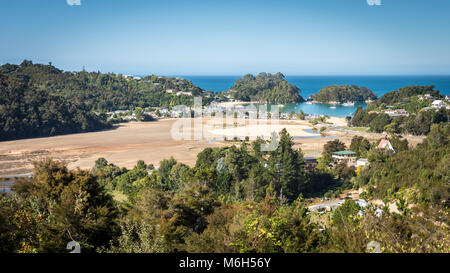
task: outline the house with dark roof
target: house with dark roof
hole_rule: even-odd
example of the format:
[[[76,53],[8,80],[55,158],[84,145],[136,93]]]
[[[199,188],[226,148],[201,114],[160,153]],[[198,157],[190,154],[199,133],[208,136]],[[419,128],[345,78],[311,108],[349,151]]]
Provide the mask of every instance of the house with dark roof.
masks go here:
[[[313,157],[305,157],[304,160],[305,164],[305,168],[308,169],[313,169],[317,167],[318,163],[317,159]]]

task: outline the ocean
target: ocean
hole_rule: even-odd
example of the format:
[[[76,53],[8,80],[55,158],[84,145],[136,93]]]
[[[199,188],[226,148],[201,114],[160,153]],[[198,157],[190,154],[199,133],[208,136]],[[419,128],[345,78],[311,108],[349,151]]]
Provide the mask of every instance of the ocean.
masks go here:
[[[435,89],[440,91],[443,95],[450,95],[450,75],[446,76],[433,76],[425,75],[423,76],[286,76],[287,81],[292,84],[298,86],[301,90],[300,95],[306,99],[317,92],[324,87],[336,84],[341,85],[345,84],[352,85],[364,86],[370,89],[379,97],[390,91],[398,90],[399,88],[412,85],[435,85]],[[287,104],[279,110],[282,112],[289,112],[293,110],[297,112],[301,109],[308,114],[319,114],[342,117],[348,116],[353,114],[358,106],[366,107],[366,104],[357,104],[351,107],[346,107],[337,105],[335,109],[331,105],[325,104],[313,104],[300,103],[296,104]],[[204,89],[210,91],[219,92],[227,90],[234,85],[234,82],[242,76],[179,76],[179,77],[190,80],[195,84]]]

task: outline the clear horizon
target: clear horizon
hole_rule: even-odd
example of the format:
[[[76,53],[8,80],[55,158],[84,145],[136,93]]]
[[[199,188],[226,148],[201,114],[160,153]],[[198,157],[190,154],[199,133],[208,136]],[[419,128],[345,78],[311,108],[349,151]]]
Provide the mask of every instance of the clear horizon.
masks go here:
[[[369,6],[366,0],[337,1],[333,0],[300,1],[286,0],[276,1],[258,0],[240,1],[236,0],[218,1],[194,0],[190,1],[172,0],[135,1],[105,0],[81,0],[79,5],[68,5],[78,1],[56,0],[20,0],[10,1],[0,0],[0,15],[5,22],[15,22],[0,25],[0,30],[5,42],[0,43],[0,63],[19,63],[25,58],[37,63],[53,63],[56,67],[69,71],[81,71],[84,65],[87,71],[96,71],[138,75],[154,74],[172,76],[176,75],[207,76],[256,74],[260,72],[279,71],[286,75],[325,76],[355,76],[450,75],[450,1],[440,0],[431,1],[419,0],[381,0],[382,6]]]

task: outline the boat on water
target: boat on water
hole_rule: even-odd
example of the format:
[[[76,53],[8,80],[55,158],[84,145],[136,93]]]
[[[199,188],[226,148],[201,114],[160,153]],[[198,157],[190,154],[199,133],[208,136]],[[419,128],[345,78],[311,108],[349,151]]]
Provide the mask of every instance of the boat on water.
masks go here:
[[[306,102],[306,104],[310,105],[314,103],[311,102],[310,101]]]
[[[336,109],[336,106],[330,106],[330,109]]]
[[[341,105],[344,106],[351,107],[355,105],[355,103],[353,102],[346,102]]]

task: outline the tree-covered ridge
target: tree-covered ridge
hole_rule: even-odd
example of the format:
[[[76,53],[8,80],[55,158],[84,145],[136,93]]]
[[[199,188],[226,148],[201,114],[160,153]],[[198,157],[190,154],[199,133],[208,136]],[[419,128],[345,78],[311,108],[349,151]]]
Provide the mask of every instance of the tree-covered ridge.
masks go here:
[[[12,76],[0,74],[0,140],[8,140],[31,137],[46,137],[61,134],[95,131],[110,127],[105,115],[96,114],[90,110],[88,106],[81,101],[68,101],[60,96],[51,93],[45,90],[39,90],[34,87],[27,76]]]
[[[417,135],[427,135],[430,131],[432,124],[447,123],[450,115],[450,111],[447,107],[437,108],[430,107],[433,101],[444,97],[438,90],[434,90],[434,86],[407,86],[398,90],[387,93],[380,98],[369,104],[366,109],[358,108],[350,122],[351,126],[366,127],[370,127],[371,131],[379,133],[385,131],[391,133],[407,133]]]
[[[246,75],[242,78],[236,80],[235,85],[227,92],[231,94],[233,99],[241,101],[254,101],[266,103],[279,103],[298,102],[302,102],[305,100],[299,95],[300,89],[297,87],[288,83],[283,74],[279,72],[275,74],[265,73],[261,73],[256,76],[249,74]]]
[[[355,85],[334,85],[322,88],[317,94],[311,96],[312,100],[323,103],[335,102],[339,103],[352,102],[364,102],[368,100],[375,100],[377,97],[371,90],[365,87],[359,87]]]
[[[438,90],[434,90],[435,86],[431,85],[429,86],[408,86],[401,88],[397,91],[392,91],[385,94],[380,98],[376,101],[375,101],[373,106],[378,106],[382,104],[393,105],[399,103],[408,103],[411,99],[411,97],[422,95],[430,95],[436,99],[439,99],[444,97]]]
[[[60,95],[71,101],[83,101],[89,109],[96,111],[107,111],[131,109],[135,107],[167,107],[177,105],[193,105],[193,96],[205,96],[204,90],[196,86],[190,81],[178,78],[170,78],[154,75],[145,77],[144,79],[136,79],[119,74],[81,71],[82,72],[65,72],[50,65],[34,64],[30,61],[24,61],[21,65],[6,64],[0,67],[0,74],[6,74],[15,76],[22,75],[27,76],[31,85],[38,90],[45,90],[52,94]],[[185,94],[177,94],[176,91],[181,91],[190,92],[192,96]],[[172,92],[165,92],[170,89]]]

